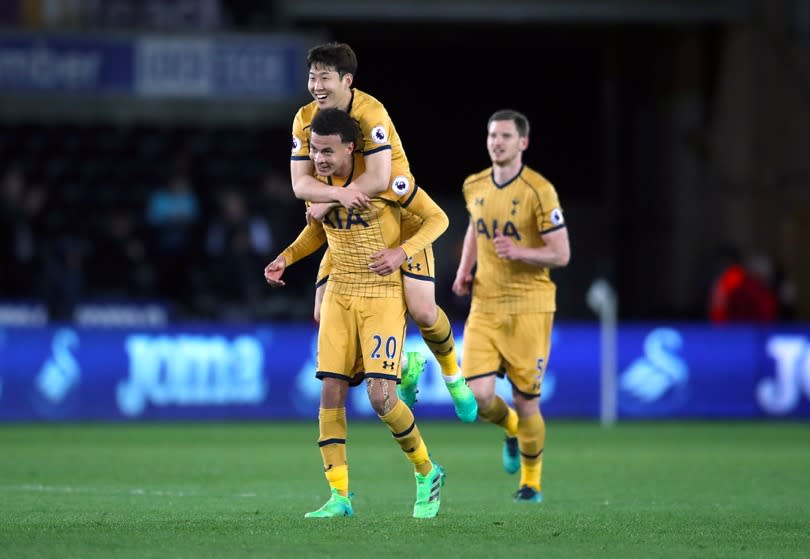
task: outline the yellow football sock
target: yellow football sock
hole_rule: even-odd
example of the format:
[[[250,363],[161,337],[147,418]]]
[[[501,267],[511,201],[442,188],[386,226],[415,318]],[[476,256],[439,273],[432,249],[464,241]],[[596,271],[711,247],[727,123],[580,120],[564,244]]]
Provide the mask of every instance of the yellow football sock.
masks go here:
[[[349,492],[348,489],[349,483],[348,472],[348,468],[347,464],[342,466],[334,466],[330,469],[325,471],[325,476],[331,488],[336,489],[340,495],[347,496]]]
[[[448,318],[445,312],[439,307],[437,307],[438,317],[436,321],[432,326],[424,328],[420,327],[421,334],[424,341],[436,358],[441,368],[443,375],[448,376],[455,375],[458,371],[458,365],[453,332]]]
[[[509,437],[513,437],[517,436],[518,430],[518,416],[515,410],[506,404],[506,403],[500,396],[495,396],[492,405],[486,409],[479,407],[479,417],[491,423],[498,425],[503,428]]]
[[[541,414],[537,413],[529,416],[520,418],[518,429],[518,440],[521,457],[521,475],[520,486],[526,485],[541,491],[541,483],[544,445],[546,432],[545,424]]]
[[[331,488],[337,489],[338,493],[344,496],[348,495],[349,480],[346,453],[346,447],[347,425],[345,408],[319,408],[319,435],[318,444],[322,456],[325,476]]]
[[[389,427],[395,440],[399,444],[406,456],[414,465],[416,471],[423,475],[427,475],[431,471],[432,467],[427,448],[416,425],[412,411],[402,401],[398,401],[393,410],[386,414],[378,417]]]

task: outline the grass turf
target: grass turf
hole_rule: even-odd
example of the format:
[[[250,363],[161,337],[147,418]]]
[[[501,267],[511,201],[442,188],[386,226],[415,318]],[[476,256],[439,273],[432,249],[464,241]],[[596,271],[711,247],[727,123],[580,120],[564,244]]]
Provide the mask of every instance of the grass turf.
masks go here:
[[[810,425],[794,423],[630,423],[606,430],[589,423],[550,421],[544,470],[544,504],[513,504],[511,497],[519,478],[505,474],[500,465],[501,432],[491,425],[423,422],[420,427],[433,456],[448,472],[440,517],[421,521],[410,518],[414,494],[413,471],[383,424],[350,421],[348,445],[355,518],[305,521],[303,514],[320,506],[329,495],[316,444],[316,423],[79,425],[0,425],[0,557],[153,558],[266,558],[487,557],[676,557],[810,557]]]

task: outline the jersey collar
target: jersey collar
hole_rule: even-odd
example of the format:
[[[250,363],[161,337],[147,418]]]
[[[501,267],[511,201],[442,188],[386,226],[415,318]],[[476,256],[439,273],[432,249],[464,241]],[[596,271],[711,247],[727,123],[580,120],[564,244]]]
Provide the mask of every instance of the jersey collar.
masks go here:
[[[498,189],[502,189],[506,187],[517,179],[521,174],[525,165],[526,164],[522,164],[517,174],[502,184],[497,183],[495,179],[494,172],[494,168],[492,169],[491,174],[491,178],[492,182]]]

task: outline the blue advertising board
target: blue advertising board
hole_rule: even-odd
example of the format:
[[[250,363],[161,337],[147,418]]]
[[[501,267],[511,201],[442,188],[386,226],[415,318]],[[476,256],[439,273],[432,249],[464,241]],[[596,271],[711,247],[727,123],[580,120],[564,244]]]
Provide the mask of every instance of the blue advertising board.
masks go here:
[[[109,421],[156,420],[289,419],[317,417],[320,383],[314,376],[317,329],[312,325],[271,323],[249,326],[182,324],[148,329],[83,327],[68,324],[40,327],[9,327],[0,329],[0,421],[104,420]],[[618,330],[617,398],[619,419],[708,418],[810,418],[810,325],[762,328],[742,326],[720,328],[689,323],[668,325],[624,323]],[[552,354],[543,384],[542,407],[547,417],[598,418],[600,413],[599,325],[595,323],[561,323],[555,326]],[[422,352],[428,359],[427,369],[420,382],[418,417],[453,418],[453,408],[438,366],[416,331],[406,339],[406,350]],[[355,418],[375,417],[362,387],[349,391],[349,415]],[[511,390],[506,380],[500,379],[496,389],[508,400]],[[463,326],[458,323],[455,327],[460,351],[463,355]]]
[[[120,39],[108,39],[81,37],[39,37],[27,35],[0,36],[0,91],[15,92],[37,91],[42,92],[97,93],[126,93],[131,91],[133,86],[133,50],[131,41]]]
[[[121,94],[142,97],[192,97],[216,99],[258,99],[264,101],[277,101],[300,97],[301,86],[306,80],[305,56],[307,46],[299,36],[227,36],[199,37],[189,36],[99,37],[19,34],[0,35],[0,94],[29,92],[50,93]]]
[[[259,98],[263,100],[278,100],[299,95],[301,86],[305,81],[305,47],[299,40],[241,37],[199,38],[146,37],[135,41],[134,93],[141,96],[170,96],[228,98]]]

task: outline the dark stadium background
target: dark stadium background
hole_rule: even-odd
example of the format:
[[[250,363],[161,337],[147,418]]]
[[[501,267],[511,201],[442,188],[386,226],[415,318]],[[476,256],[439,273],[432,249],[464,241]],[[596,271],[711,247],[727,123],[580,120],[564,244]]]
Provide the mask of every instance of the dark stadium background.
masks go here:
[[[622,126],[611,122],[605,111],[616,109],[623,124],[634,121],[636,108],[653,101],[656,86],[655,63],[678,27],[564,25],[404,24],[388,29],[382,22],[362,25],[340,25],[328,28],[334,38],[354,45],[360,62],[356,85],[383,99],[400,131],[416,178],[452,213],[451,228],[439,242],[437,267],[445,277],[439,284],[444,300],[461,315],[465,303],[454,298],[449,289],[457,262],[458,247],[467,223],[459,188],[467,175],[489,166],[485,145],[487,118],[498,108],[514,108],[527,114],[533,127],[525,162],[545,175],[557,188],[569,220],[574,256],[569,268],[555,271],[562,307],[571,317],[591,317],[583,299],[589,283],[600,274],[633,290],[632,271],[636,249],[631,238],[635,225],[657,214],[644,198],[633,195],[632,184],[645,179],[631,176],[634,159],[655,157],[660,147],[653,141],[640,154],[617,146],[632,138],[620,138]],[[661,300],[655,308],[644,308],[629,301],[623,311],[628,317],[672,313]],[[622,91],[621,107],[604,107],[604,90],[611,78]],[[618,176],[608,177],[611,156],[620,158]],[[695,300],[693,307],[679,312],[699,317],[702,310]],[[710,39],[712,29],[700,29],[697,33]],[[622,182],[621,192],[611,186],[611,179]]]
[[[575,319],[592,318],[584,297],[593,280],[604,276],[618,291],[622,319],[705,319],[708,293],[727,245],[768,261],[784,319],[809,317],[807,252],[808,172],[805,150],[810,119],[807,12],[803,2],[513,2],[491,5],[473,0],[434,5],[418,2],[320,4],[316,2],[217,1],[219,18],[203,32],[297,36],[349,42],[361,61],[355,85],[382,99],[398,126],[416,177],[451,214],[451,229],[437,242],[439,299],[455,319],[464,317],[467,303],[452,296],[450,289],[466,219],[459,189],[465,176],[488,165],[484,144],[485,120],[497,108],[512,107],[528,114],[533,128],[526,161],[555,183],[567,214],[574,254],[570,266],[553,274],[559,285],[560,316]],[[68,126],[68,136],[81,129],[151,126],[168,146],[184,134],[209,133],[223,166],[238,166],[238,134],[261,145],[242,166],[243,175],[262,165],[286,176],[287,135],[294,107],[308,100],[303,81],[298,99],[270,114],[241,106],[218,108],[217,125],[208,124],[205,108],[192,118],[168,111],[141,119],[75,110],[77,104],[92,106],[95,101],[57,97],[25,100],[26,112],[7,102],[0,117],[6,144],[25,126]],[[7,32],[60,33],[196,33],[193,25],[159,19],[161,3],[121,2],[95,4],[96,16],[35,25],[7,6],[0,14]],[[267,294],[270,300],[297,300],[281,312],[257,317],[306,319],[313,264],[290,270],[291,289]],[[210,296],[207,305],[184,305],[183,318],[223,317]],[[274,230],[279,245],[292,239],[298,224],[293,219]],[[197,160],[191,174],[206,174],[217,162]],[[62,106],[65,113],[48,120],[45,109]],[[146,182],[155,187],[157,171]],[[209,192],[218,185],[199,184]]]
[[[299,18],[298,26],[353,45],[360,61],[356,85],[382,99],[398,126],[416,178],[440,200],[452,218],[450,230],[438,241],[441,301],[455,314],[462,317],[467,305],[449,293],[466,216],[459,204],[459,187],[466,175],[489,164],[484,145],[485,120],[496,108],[511,107],[525,112],[532,122],[531,143],[524,160],[556,184],[569,220],[573,252],[571,265],[556,272],[561,316],[584,319],[593,316],[584,297],[594,278],[606,277],[618,290],[622,318],[705,319],[711,283],[722,268],[728,247],[770,262],[774,288],[783,293],[781,318],[806,316],[807,302],[801,286],[809,276],[802,255],[810,233],[804,225],[808,173],[799,146],[805,136],[800,123],[810,120],[807,56],[807,21],[800,3],[696,3],[591,3],[550,3],[557,16],[533,18],[444,18],[367,16],[361,19],[312,15]]]

